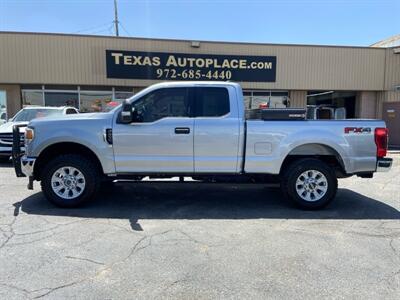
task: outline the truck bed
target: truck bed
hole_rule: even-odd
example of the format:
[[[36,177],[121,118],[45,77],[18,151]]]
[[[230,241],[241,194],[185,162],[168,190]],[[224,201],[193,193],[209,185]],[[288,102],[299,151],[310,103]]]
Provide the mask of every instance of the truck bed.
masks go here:
[[[245,157],[244,171],[247,173],[261,173],[268,169],[272,174],[279,174],[281,166],[285,157],[290,154],[301,155],[302,149],[306,149],[309,154],[314,148],[316,153],[324,147],[329,151],[336,153],[342,158],[344,166],[349,174],[376,170],[376,147],[374,137],[374,129],[380,127],[384,127],[385,123],[380,120],[360,120],[356,119],[346,120],[314,120],[292,121],[271,121],[250,119],[246,121],[246,134]],[[358,133],[352,132],[345,133],[345,128],[361,128],[366,130]]]

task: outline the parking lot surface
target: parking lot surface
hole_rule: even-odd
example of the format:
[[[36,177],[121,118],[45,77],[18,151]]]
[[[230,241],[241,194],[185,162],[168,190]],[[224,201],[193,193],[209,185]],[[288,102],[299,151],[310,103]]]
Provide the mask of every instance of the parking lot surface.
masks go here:
[[[11,165],[0,165],[0,299],[46,298],[124,299],[133,298],[319,298],[398,299],[400,294],[400,154],[391,154],[395,160],[392,172],[376,174],[373,179],[350,178],[339,181],[339,190],[336,200],[324,210],[315,212],[298,210],[283,200],[279,190],[259,185],[247,185],[149,182],[124,184],[118,183],[111,189],[103,191],[96,200],[85,207],[77,209],[59,209],[47,202],[36,182],[34,192],[26,189],[27,178],[16,178]]]

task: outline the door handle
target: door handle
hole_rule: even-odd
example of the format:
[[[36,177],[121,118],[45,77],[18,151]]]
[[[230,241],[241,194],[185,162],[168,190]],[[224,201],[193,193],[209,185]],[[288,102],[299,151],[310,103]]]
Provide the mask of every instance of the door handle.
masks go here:
[[[186,127],[176,127],[175,130],[175,134],[189,134],[190,132],[190,128]]]

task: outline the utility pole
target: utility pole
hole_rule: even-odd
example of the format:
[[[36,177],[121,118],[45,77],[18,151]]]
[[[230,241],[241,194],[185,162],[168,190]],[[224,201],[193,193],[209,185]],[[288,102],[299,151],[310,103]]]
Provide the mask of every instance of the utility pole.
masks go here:
[[[118,25],[119,27],[118,15],[117,4],[117,0],[114,0],[114,9],[115,15],[114,20],[115,28],[115,32],[116,36],[119,36],[119,30]]]

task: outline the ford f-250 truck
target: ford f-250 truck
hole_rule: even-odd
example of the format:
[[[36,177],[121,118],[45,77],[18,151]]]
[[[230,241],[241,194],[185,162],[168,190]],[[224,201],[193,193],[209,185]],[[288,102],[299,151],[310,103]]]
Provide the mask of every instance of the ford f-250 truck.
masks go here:
[[[178,82],[156,84],[138,93],[113,110],[107,113],[82,114],[52,119],[32,120],[25,131],[25,155],[19,154],[18,127],[14,127],[15,139],[13,158],[17,176],[29,176],[29,189],[35,180],[41,181],[42,190],[47,199],[61,207],[75,207],[94,197],[102,184],[108,181],[123,179],[141,180],[145,176],[156,177],[190,176],[197,180],[216,182],[232,181],[239,182],[265,182],[271,179],[279,179],[284,195],[303,209],[317,209],[325,206],[334,198],[337,190],[337,179],[354,175],[371,178],[376,171],[388,171],[393,161],[386,157],[388,133],[382,120],[284,120],[246,119],[242,90],[239,84],[223,82]]]

